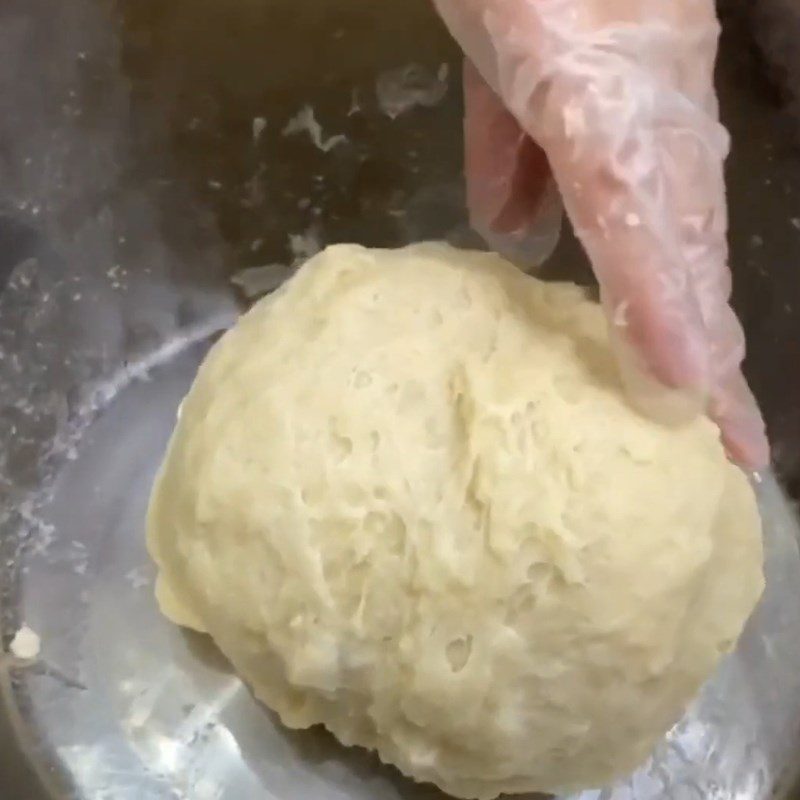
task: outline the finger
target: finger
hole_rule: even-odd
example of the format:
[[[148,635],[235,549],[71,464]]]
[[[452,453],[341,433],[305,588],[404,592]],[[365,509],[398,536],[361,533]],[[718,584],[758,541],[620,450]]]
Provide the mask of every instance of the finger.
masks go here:
[[[493,248],[529,266],[538,265],[549,256],[556,244],[560,230],[562,207],[547,159],[543,151],[519,125],[514,117],[469,61],[464,65],[465,118],[465,166],[468,203],[472,225]]]
[[[657,49],[652,64],[643,65],[642,44],[637,38],[631,22],[642,23],[641,12],[647,2],[528,3],[517,0],[454,3],[438,0],[438,5],[453,30],[468,47],[472,47],[482,69],[496,85],[521,126],[545,146],[577,232],[592,259],[609,313],[618,320],[624,311],[625,323],[617,338],[627,341],[642,363],[638,365],[669,386],[689,386],[702,394],[710,382],[701,313],[684,269],[671,209],[665,201],[656,148],[652,140],[654,111],[663,100],[653,96],[661,80],[672,79],[670,47]],[[611,33],[610,23],[619,24],[619,41]],[[495,54],[491,62],[481,32]]]
[[[435,0],[449,26],[523,128],[544,147],[577,232],[589,254],[599,280],[624,376],[636,392],[659,382],[683,392],[690,408],[707,410],[719,423],[733,455],[748,461],[764,460],[765,443],[760,415],[740,373],[744,336],[729,304],[730,286],[725,238],[727,223],[722,164],[727,151],[727,136],[718,121],[713,79],[718,25],[712,0],[589,0],[579,3],[544,0]]]
[[[726,377],[726,381],[715,386],[712,395],[709,413],[720,428],[724,445],[731,459],[747,469],[758,471],[766,468],[770,462],[770,448],[764,424],[756,401],[741,372],[737,370]]]
[[[731,281],[727,263],[727,220],[723,164],[728,144],[726,134],[709,110],[708,93],[695,73],[686,92],[681,85],[654,83],[656,72],[648,77],[619,69],[614,77],[619,95],[626,97],[634,111],[615,110],[608,86],[599,89],[573,76],[552,85],[538,117],[551,120],[547,149],[567,206],[595,267],[611,320],[625,320],[613,333],[622,355],[623,373],[630,379],[638,371],[624,369],[631,353],[638,355],[638,368],[650,373],[667,386],[686,389],[684,399],[695,399],[719,425],[730,455],[745,466],[763,466],[768,459],[768,446],[760,413],[739,369],[744,356],[744,333],[730,305]],[[565,112],[580,108],[580,125]],[[709,59],[703,50],[694,63]],[[564,118],[560,133],[556,121],[560,114]],[[708,36],[696,38],[707,47]]]
[[[481,226],[490,228],[498,233],[515,234],[526,229],[541,205],[551,173],[545,152],[536,145],[468,60],[464,67],[466,176],[469,207],[475,219]]]
[[[639,178],[621,165],[615,168],[613,156],[604,151],[603,143],[594,136],[590,151],[578,156],[568,144],[554,143],[552,148],[556,174],[576,231],[590,257],[601,287],[603,301],[613,325],[615,339],[625,339],[637,355],[637,367],[651,374],[667,387],[689,389],[702,399],[710,383],[709,355],[702,315],[669,212],[643,197]],[[639,161],[644,173],[657,173],[656,152],[649,155],[641,154]],[[652,159],[648,168],[640,162]]]

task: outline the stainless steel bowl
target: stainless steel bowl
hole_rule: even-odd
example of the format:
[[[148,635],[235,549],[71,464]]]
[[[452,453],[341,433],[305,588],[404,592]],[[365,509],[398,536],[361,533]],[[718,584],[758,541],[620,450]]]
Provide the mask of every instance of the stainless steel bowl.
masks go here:
[[[269,265],[268,279],[279,282],[297,261],[330,240],[390,246],[428,237],[473,243],[465,221],[461,180],[459,56],[424,0],[385,5],[361,0],[291,3],[286,0],[143,0],[115,3],[99,0],[7,0],[0,7],[0,631],[0,682],[6,718],[0,720],[0,796],[14,798],[249,800],[345,800],[440,797],[434,789],[414,786],[364,752],[346,751],[321,732],[289,733],[252,698],[208,640],[180,631],[159,617],[152,596],[153,569],[145,554],[142,535],[143,508],[178,405],[210,340],[234,320],[243,300],[229,278],[247,268]],[[617,788],[583,793],[583,800],[761,798],[785,795],[800,751],[800,561],[795,514],[772,475],[759,486],[768,547],[768,591],[741,644],[646,766]],[[727,39],[720,75],[725,110],[737,144],[730,171],[737,300],[752,341],[750,376],[770,419],[784,482],[791,482],[800,440],[797,380],[800,286],[793,270],[800,252],[800,170],[795,127],[749,46],[749,18],[732,2],[725,7]],[[546,272],[588,278],[586,263],[568,235]],[[28,662],[9,653],[12,638],[23,624],[41,636],[41,654]]]

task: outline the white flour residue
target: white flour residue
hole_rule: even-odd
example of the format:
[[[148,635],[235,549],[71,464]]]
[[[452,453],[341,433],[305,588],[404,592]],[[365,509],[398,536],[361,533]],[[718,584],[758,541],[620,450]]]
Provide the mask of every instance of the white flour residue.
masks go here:
[[[40,519],[34,498],[28,498],[18,503],[17,512],[29,533],[30,553],[34,555],[44,555],[56,539],[56,531],[55,526]]]
[[[628,326],[628,318],[627,316],[630,304],[628,300],[624,300],[615,307],[613,315],[613,325],[616,327],[624,328]]]
[[[320,150],[327,153],[338,145],[347,142],[347,137],[342,134],[326,137],[323,133],[322,127],[316,119],[314,111],[310,105],[306,105],[289,121],[283,130],[283,136],[290,136],[306,132],[315,146]]]
[[[420,106],[431,108],[439,104],[446,96],[449,86],[449,65],[443,62],[435,73],[415,62],[409,65],[382,73],[376,80],[376,95],[381,109],[386,116],[395,119],[415,107]]]
[[[10,651],[13,656],[22,660],[35,660],[39,655],[41,651],[41,639],[38,634],[25,624],[17,632],[10,645]]]
[[[294,258],[293,265],[297,265],[297,262],[308,260],[322,250],[319,233],[315,226],[311,225],[304,233],[289,235],[289,246]]]
[[[625,215],[625,225],[632,228],[640,226],[641,222],[639,215],[633,212],[630,212]]]
[[[285,282],[293,273],[292,267],[288,265],[279,263],[272,263],[265,265],[243,269],[231,276],[231,282],[241,289],[246,298],[253,299],[272,292]]]
[[[279,263],[274,263],[246,268],[235,273],[231,278],[231,282],[239,288],[247,299],[254,299],[272,292],[293,276],[300,266],[322,250],[322,244],[318,228],[313,224],[304,232],[288,235],[288,244],[292,257],[291,263],[287,264]]]
[[[358,86],[352,89],[351,96],[351,102],[350,107],[346,116],[350,117],[362,111],[360,97]]]
[[[267,126],[267,121],[265,117],[256,116],[252,122],[252,134],[254,143],[258,143]]]
[[[135,592],[151,585],[151,579],[148,573],[148,567],[139,567],[131,570],[124,576]]]

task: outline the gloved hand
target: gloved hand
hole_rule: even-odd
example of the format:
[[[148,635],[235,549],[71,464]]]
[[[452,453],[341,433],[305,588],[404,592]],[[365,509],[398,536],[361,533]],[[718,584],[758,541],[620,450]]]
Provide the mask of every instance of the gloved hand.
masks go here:
[[[624,378],[633,400],[658,414],[707,412],[718,424],[730,456],[745,467],[761,468],[769,461],[769,450],[759,410],[739,368],[744,355],[744,333],[729,303],[731,283],[727,262],[727,218],[723,166],[730,140],[719,122],[713,75],[719,30],[713,0],[433,0],[469,59],[465,72],[468,192],[474,224],[483,233],[503,234],[521,246],[541,227],[541,215],[554,215],[553,177],[576,232],[592,260]]]

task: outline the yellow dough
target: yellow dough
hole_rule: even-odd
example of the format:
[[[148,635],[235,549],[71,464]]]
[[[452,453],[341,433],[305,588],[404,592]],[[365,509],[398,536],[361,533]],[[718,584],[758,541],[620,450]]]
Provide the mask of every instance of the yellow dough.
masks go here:
[[[213,348],[186,399],[151,501],[147,542],[160,571],[158,591],[163,610],[174,621],[209,633],[257,695],[293,729],[324,723],[343,743],[370,748],[408,775],[463,798],[491,798],[502,792],[564,791],[606,784],[640,764],[737,639],[762,590],[762,550],[756,501],[744,475],[726,460],[715,426],[704,418],[671,428],[639,416],[624,399],[600,309],[575,286],[546,284],[523,274],[497,256],[426,243],[393,252],[335,245],[317,256],[277,293],[259,303]]]

